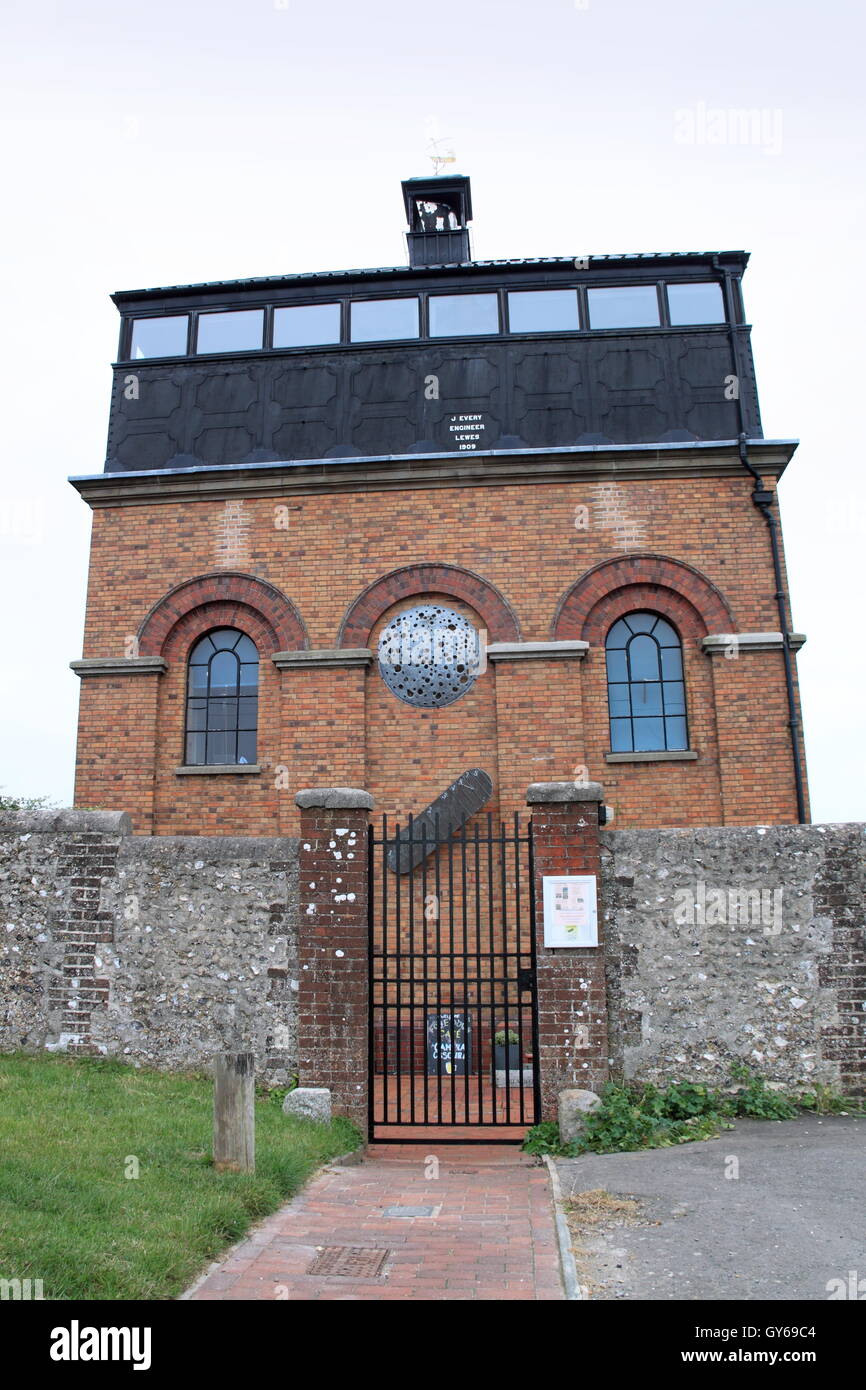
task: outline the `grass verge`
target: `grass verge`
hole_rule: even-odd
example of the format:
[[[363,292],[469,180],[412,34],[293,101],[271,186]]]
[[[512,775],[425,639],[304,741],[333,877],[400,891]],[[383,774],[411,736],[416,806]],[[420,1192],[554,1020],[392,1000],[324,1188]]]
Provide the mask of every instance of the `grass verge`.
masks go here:
[[[140,1070],[112,1060],[0,1055],[0,1278],[42,1279],[45,1299],[167,1300],[181,1292],[210,1260],[295,1193],[323,1161],[358,1147],[362,1137],[349,1121],[337,1118],[330,1125],[314,1124],[281,1114],[282,1092],[261,1093],[256,1102],[256,1174],[216,1173],[211,1163],[213,1081],[204,1076]]]

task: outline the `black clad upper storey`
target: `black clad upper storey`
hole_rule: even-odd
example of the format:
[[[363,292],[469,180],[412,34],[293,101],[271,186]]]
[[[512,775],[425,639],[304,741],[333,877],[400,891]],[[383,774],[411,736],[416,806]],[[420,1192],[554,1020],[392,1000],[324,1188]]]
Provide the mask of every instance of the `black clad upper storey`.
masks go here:
[[[745,252],[669,253],[485,262],[460,258],[468,254],[469,180],[439,178],[404,182],[411,265],[400,267],[320,273],[119,292],[113,296],[123,319],[115,373],[106,472],[143,471],[320,459],[658,443],[762,436],[748,326],[744,321],[740,284],[749,257]],[[437,246],[449,259],[428,260]]]

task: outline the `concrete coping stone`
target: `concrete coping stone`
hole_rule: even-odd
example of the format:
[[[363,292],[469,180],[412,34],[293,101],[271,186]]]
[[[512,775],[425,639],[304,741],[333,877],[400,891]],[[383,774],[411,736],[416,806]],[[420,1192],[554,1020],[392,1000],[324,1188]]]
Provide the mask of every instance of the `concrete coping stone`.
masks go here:
[[[342,649],[288,650],[275,653],[270,658],[279,670],[292,669],[367,666],[373,659],[373,651],[369,648],[346,648]]]
[[[0,813],[0,831],[19,834],[90,833],[127,836],[132,834],[132,820],[128,812],[103,810],[80,810],[70,808],[58,810],[26,810],[18,812],[7,811]]]
[[[724,652],[733,644],[740,650],[760,651],[782,649],[784,643],[781,631],[775,632],[746,632],[709,634],[701,639],[702,650],[711,654]],[[807,639],[805,634],[791,632],[789,636],[790,647],[796,652],[804,645]]]
[[[69,662],[70,667],[79,677],[90,676],[103,676],[161,674],[167,671],[168,665],[164,658],[157,656],[147,656],[135,658],[88,658]]]
[[[166,836],[132,835],[124,844],[120,853],[120,863],[156,861],[176,871],[179,863],[189,860],[205,869],[218,864],[248,864],[256,869],[267,866],[272,872],[274,864],[286,862],[293,867],[297,857],[299,842],[298,837],[280,836],[241,836],[231,835],[199,836]]]
[[[327,809],[362,809],[371,810],[374,804],[372,795],[365,790],[345,787],[325,787],[299,790],[295,797],[296,805],[302,809],[320,808]]]
[[[262,766],[258,764],[229,764],[223,765],[212,764],[208,765],[184,765],[173,769],[176,776],[216,775],[257,774],[262,772]]]
[[[584,784],[564,782],[545,782],[531,784],[527,791],[526,799],[528,804],[562,803],[600,802],[604,800],[604,790],[601,783],[591,782]]]
[[[657,750],[641,752],[605,752],[605,761],[609,763],[636,763],[697,761],[699,752],[692,750]]]
[[[500,642],[489,644],[486,649],[488,659],[494,662],[504,660],[516,661],[521,660],[547,660],[584,659],[589,649],[589,643],[581,640],[563,640],[546,642]]]

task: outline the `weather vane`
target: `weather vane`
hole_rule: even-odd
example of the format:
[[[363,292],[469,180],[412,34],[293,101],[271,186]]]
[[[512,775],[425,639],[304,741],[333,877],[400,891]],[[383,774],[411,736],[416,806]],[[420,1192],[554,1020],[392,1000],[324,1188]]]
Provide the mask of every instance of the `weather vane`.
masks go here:
[[[430,152],[428,156],[434,164],[434,173],[437,177],[444,166],[456,162],[456,157],[452,145],[443,150],[439,148],[444,143],[444,139],[429,138],[428,145]]]

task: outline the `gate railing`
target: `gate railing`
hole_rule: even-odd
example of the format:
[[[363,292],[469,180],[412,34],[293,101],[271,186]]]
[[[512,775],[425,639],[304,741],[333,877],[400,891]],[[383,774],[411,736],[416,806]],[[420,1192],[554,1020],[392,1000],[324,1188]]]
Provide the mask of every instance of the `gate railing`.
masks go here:
[[[518,816],[496,825],[489,814],[485,824],[464,825],[457,833],[409,817],[406,825],[369,827],[368,851],[370,1135],[422,1127],[455,1127],[468,1139],[473,1129],[528,1127],[540,1114],[535,991],[536,954],[531,821],[522,833]]]

